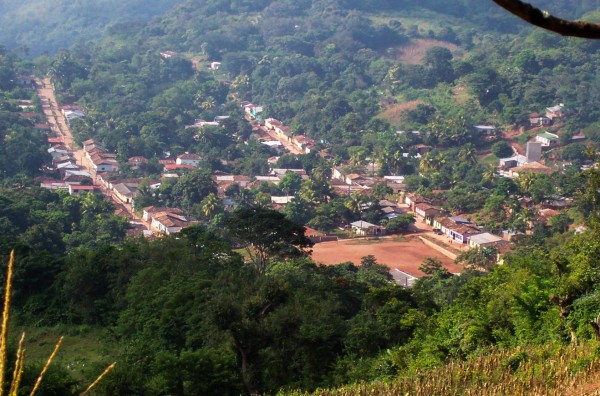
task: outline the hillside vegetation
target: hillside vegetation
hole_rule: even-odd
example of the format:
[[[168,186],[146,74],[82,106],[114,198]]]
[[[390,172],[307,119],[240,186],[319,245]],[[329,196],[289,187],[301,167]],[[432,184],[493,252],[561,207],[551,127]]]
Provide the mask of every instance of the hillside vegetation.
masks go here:
[[[117,359],[117,367],[94,391],[99,395],[174,395],[178,396],[300,393],[329,388],[319,394],[396,393],[518,394],[537,389],[542,393],[560,393],[598,377],[597,340],[600,336],[600,174],[598,164],[600,83],[598,42],[568,39],[524,26],[491,3],[478,0],[313,0],[188,0],[149,22],[112,25],[103,37],[33,61],[20,61],[9,51],[0,51],[0,266],[14,247],[16,255],[13,307],[15,325],[81,334],[80,347],[96,334],[107,344],[78,357],[78,348],[70,349],[45,384],[62,396],[79,395],[90,374],[82,368],[82,359],[100,365]],[[381,222],[381,198],[399,199],[382,183],[354,194],[333,189],[332,168],[345,166],[352,173],[404,176],[405,190],[441,200],[447,212],[468,217],[488,231],[513,233],[513,247],[498,266],[496,251],[471,250],[457,262],[466,266],[460,276],[452,276],[436,259],[424,259],[424,276],[408,289],[391,282],[389,268],[368,255],[357,265],[349,262],[326,266],[313,262],[302,224],[334,233],[358,220]],[[86,115],[69,122],[78,142],[94,138],[121,162],[120,178],[141,178],[134,207],[174,207],[199,222],[172,236],[125,238],[127,224],[101,196],[40,190],[37,177],[49,177],[44,138],[22,114],[20,104],[29,97],[32,107],[42,106],[34,91],[18,86],[18,73],[49,73],[61,103],[77,103]],[[502,131],[515,135],[529,123],[529,114],[560,103],[565,104],[565,117],[551,126],[561,143],[543,158],[552,167],[545,173],[506,178],[480,160],[512,155],[513,149]],[[290,126],[290,133],[314,140],[314,151],[292,155],[277,151],[250,137],[261,129],[243,118],[242,100],[263,106],[262,118],[273,117]],[[186,153],[200,156],[198,167],[164,177],[161,161]],[[562,16],[576,16],[597,6],[597,2],[539,2]],[[278,184],[256,183],[255,177],[268,174],[271,167],[301,169],[284,175]],[[403,232],[416,220],[408,213],[384,224],[388,230]],[[538,208],[561,201],[569,208],[548,219],[538,215]],[[402,50],[424,43],[439,43],[410,60],[402,57]],[[271,208],[272,197],[298,196],[280,212]],[[245,181],[224,188],[216,183],[217,174]],[[485,138],[472,126],[486,123],[498,127]],[[126,164],[134,156],[149,160],[137,169]],[[572,135],[584,131],[587,143],[573,143]],[[538,131],[531,129],[513,139],[523,142]]]
[[[112,0],[3,0],[0,4],[0,44],[9,48],[20,49],[24,55],[38,55],[44,53],[54,53],[61,48],[68,48],[77,42],[82,42],[97,38],[105,33],[108,27],[125,22],[145,22],[156,16],[160,15],[182,0],[128,0],[124,1]]]
[[[376,396],[433,395],[455,396],[464,395],[490,396],[511,395],[582,396],[600,394],[600,366],[597,343],[587,343],[583,345],[566,347],[548,344],[540,347],[528,347],[504,350],[482,350],[479,355],[465,361],[452,361],[439,368],[427,370],[418,370],[387,382],[362,383],[329,390],[318,390],[313,393],[291,392],[280,392],[279,395],[296,396],[304,395],[323,396]]]

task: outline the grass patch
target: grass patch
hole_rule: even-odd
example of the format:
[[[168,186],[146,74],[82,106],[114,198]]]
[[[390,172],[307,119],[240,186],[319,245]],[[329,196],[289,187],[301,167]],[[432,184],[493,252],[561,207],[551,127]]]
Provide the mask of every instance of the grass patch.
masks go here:
[[[481,158],[479,162],[483,165],[496,164],[498,164],[499,160],[500,159],[493,154],[490,154]]]
[[[46,362],[58,339],[64,335],[64,340],[54,362],[68,369],[76,380],[86,382],[98,375],[98,368],[113,363],[120,353],[120,348],[111,334],[104,329],[86,326],[61,326],[53,328],[45,327],[36,328],[26,327],[15,327],[11,333],[16,344],[16,335],[20,335],[24,330],[26,334],[25,344],[26,350],[26,363],[41,362]]]

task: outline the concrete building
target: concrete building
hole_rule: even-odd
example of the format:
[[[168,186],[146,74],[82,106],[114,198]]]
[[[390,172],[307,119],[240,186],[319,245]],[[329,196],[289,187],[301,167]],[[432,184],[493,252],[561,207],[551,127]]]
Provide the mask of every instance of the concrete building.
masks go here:
[[[526,151],[526,153],[527,163],[534,162],[538,162],[541,160],[542,148],[542,143],[538,142],[527,142]]]

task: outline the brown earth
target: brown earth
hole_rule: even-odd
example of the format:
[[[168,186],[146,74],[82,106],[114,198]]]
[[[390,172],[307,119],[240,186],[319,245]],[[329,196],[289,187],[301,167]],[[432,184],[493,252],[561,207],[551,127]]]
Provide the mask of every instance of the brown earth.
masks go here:
[[[387,107],[383,112],[379,114],[379,117],[387,121],[392,125],[398,126],[401,125],[404,120],[404,116],[406,112],[414,110],[419,104],[426,104],[421,100],[415,100],[397,104],[391,105]]]
[[[459,48],[455,44],[443,41],[431,39],[411,39],[410,43],[398,49],[396,59],[411,64],[422,64],[426,52],[431,48],[438,46],[447,48],[454,53]]]
[[[312,257],[315,262],[326,264],[336,264],[349,261],[359,265],[362,257],[369,255],[375,256],[378,262],[386,265],[393,269],[398,269],[414,276],[420,276],[425,275],[418,269],[426,257],[433,257],[438,258],[446,269],[453,273],[462,273],[462,266],[456,264],[450,259],[439,252],[427,246],[417,236],[411,236],[399,241],[394,241],[389,239],[369,240],[361,239],[341,240],[334,242],[319,243],[314,246]]]

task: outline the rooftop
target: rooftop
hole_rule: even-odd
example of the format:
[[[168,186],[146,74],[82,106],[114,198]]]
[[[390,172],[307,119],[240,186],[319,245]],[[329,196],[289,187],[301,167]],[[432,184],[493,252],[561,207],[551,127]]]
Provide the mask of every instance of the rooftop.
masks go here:
[[[476,244],[481,245],[488,244],[500,241],[502,240],[502,238],[493,234],[489,233],[485,232],[487,233],[478,234],[478,235],[471,236],[471,241]]]

